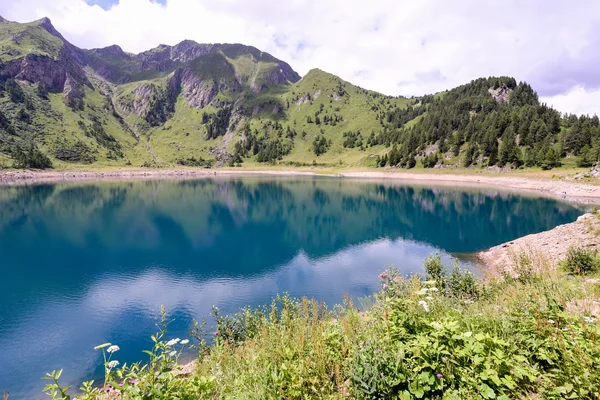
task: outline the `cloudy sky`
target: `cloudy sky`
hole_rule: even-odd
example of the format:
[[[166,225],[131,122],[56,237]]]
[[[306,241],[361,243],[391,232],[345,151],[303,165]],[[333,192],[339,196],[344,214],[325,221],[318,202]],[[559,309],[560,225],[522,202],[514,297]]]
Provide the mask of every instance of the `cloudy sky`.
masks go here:
[[[76,46],[90,48],[118,44],[127,52],[140,52],[161,44],[175,44],[184,39],[192,39],[199,42],[238,42],[254,46],[288,62],[302,75],[312,68],[320,68],[358,85],[392,95],[419,95],[448,89],[481,76],[508,75],[531,83],[544,101],[564,112],[600,114],[600,1],[594,0],[451,0],[410,0],[187,0],[0,0],[0,15],[10,20],[24,22],[48,16],[59,31]]]

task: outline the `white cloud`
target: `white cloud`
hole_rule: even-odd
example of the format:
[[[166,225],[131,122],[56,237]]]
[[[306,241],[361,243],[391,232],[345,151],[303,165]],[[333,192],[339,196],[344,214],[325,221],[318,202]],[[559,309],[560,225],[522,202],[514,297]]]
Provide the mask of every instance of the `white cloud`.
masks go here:
[[[591,116],[595,114],[600,114],[600,89],[586,90],[582,85],[577,85],[566,93],[547,97],[541,97],[540,101],[544,102],[562,112],[577,114],[587,114]]]
[[[289,62],[301,75],[315,67],[334,73],[356,84],[388,94],[418,95],[448,89],[481,76],[510,75],[529,82],[543,95],[549,96],[564,92],[578,85],[592,91],[600,87],[600,78],[595,78],[597,62],[596,49],[600,42],[600,2],[590,0],[573,3],[555,0],[484,2],[477,0],[426,0],[422,1],[372,0],[366,3],[355,0],[252,0],[167,0],[165,6],[148,0],[122,0],[107,11],[96,5],[90,6],[82,0],[24,0],[18,1],[0,0],[0,14],[11,20],[26,21],[48,16],[68,40],[81,47],[99,47],[117,43],[127,51],[140,52],[162,43],[174,44],[184,39],[192,39],[201,42],[239,42],[255,46]],[[577,104],[567,103],[564,110],[576,109]],[[589,105],[600,110],[600,102]]]

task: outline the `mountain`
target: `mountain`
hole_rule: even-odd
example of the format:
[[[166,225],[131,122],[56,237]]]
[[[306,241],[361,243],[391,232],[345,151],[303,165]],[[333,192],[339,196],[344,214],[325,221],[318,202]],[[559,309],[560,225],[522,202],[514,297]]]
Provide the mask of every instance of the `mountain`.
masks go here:
[[[139,54],[130,54],[115,45],[100,49],[81,49],[69,43],[46,18],[29,23],[10,22],[0,17],[0,166],[75,168],[84,164],[96,166],[167,166],[171,165],[212,166],[269,162],[296,166],[316,164],[345,167],[385,166],[404,167],[522,165],[550,168],[575,159],[582,165],[597,161],[600,154],[600,129],[597,117],[564,116],[540,103],[531,86],[507,77],[479,79],[450,91],[417,98],[392,97],[357,87],[331,74],[315,69],[302,78],[286,63],[253,47],[237,44],[201,44],[187,40],[173,46],[162,45]]]

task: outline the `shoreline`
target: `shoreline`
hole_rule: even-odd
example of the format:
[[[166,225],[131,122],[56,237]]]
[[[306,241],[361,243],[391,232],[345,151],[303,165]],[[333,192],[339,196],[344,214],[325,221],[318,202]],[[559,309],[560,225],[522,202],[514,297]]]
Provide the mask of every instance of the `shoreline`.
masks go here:
[[[528,256],[537,266],[551,269],[555,268],[560,260],[564,259],[570,247],[600,248],[600,215],[596,213],[586,213],[573,222],[557,226],[549,230],[517,238],[513,240],[476,253],[476,257],[482,264],[491,277],[500,277],[504,272],[512,275],[519,274],[518,265],[521,254]]]
[[[531,193],[548,196],[563,200],[589,204],[600,203],[600,186],[572,181],[525,177],[512,175],[499,175],[436,173],[377,171],[342,171],[338,173],[331,173],[315,171],[293,170],[237,170],[223,169],[219,170],[188,168],[173,168],[171,169],[117,169],[93,171],[16,170],[0,171],[0,186],[7,185],[23,185],[75,181],[108,180],[187,179],[226,176],[317,176],[369,180],[392,180],[398,182],[429,184],[439,186],[466,187],[485,188]]]

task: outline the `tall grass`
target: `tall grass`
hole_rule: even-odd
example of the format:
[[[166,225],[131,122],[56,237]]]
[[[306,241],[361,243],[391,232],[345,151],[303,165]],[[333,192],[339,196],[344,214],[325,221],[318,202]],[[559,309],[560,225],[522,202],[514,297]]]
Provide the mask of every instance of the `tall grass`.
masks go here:
[[[523,257],[519,273],[481,283],[461,270],[447,271],[436,257],[427,260],[428,276],[403,278],[395,268],[381,274],[381,289],[371,300],[367,309],[360,309],[349,299],[331,309],[314,300],[278,296],[269,307],[245,309],[234,315],[224,317],[215,312],[216,327],[208,332],[202,324],[195,327],[192,334],[197,340],[198,358],[190,372],[176,365],[182,341],[169,339],[165,325],[154,338],[156,345],[149,353],[150,364],[107,368],[106,383],[84,383],[77,399],[218,399],[399,399],[428,398],[441,399],[578,398],[599,399],[600,392],[600,323],[589,309],[576,306],[600,300],[600,285],[586,277],[570,276],[558,269],[540,271]],[[54,399],[65,399],[54,371],[48,389]]]

